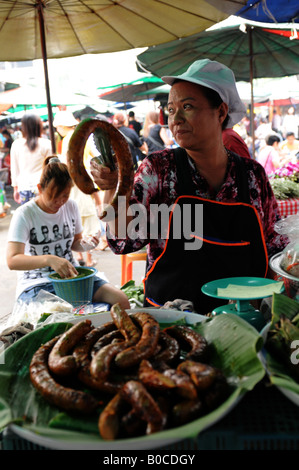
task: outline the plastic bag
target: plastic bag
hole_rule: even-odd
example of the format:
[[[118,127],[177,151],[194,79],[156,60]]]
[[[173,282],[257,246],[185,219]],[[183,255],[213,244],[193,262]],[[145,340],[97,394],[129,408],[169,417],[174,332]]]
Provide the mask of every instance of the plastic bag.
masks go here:
[[[68,322],[68,318],[73,312],[73,306],[59,297],[42,289],[41,289],[37,295],[33,300],[27,301],[17,300],[14,305],[12,313],[9,318],[6,327],[12,326],[17,324],[20,322],[27,322],[35,326],[44,314],[51,314],[58,313],[66,318]]]
[[[281,235],[287,236],[290,242],[288,244],[283,250],[281,259],[280,266],[285,272],[295,277],[299,277],[299,215],[292,215],[281,220],[275,224],[275,231]]]

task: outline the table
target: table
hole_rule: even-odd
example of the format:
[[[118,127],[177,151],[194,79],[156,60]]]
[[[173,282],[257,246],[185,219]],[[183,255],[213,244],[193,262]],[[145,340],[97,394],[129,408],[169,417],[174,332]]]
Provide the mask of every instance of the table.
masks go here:
[[[253,390],[247,393],[230,413],[211,427],[199,434],[198,439],[187,439],[166,447],[161,447],[160,450],[180,451],[193,450],[299,450],[299,407],[289,400],[274,386],[269,384],[269,379],[265,378],[256,385]],[[48,450],[43,447],[24,440],[7,430],[2,433],[2,450]]]
[[[288,216],[297,214],[299,211],[299,198],[289,198],[291,199],[281,200],[277,200],[279,210],[280,214],[283,218]]]

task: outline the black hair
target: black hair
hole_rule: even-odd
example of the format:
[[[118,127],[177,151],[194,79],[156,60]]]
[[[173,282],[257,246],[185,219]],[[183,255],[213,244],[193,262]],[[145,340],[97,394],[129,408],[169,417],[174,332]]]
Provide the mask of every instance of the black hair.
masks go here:
[[[276,135],[269,135],[266,139],[266,144],[270,146],[271,146],[276,142],[280,143],[280,138]]]
[[[21,124],[22,122],[22,132],[23,136],[26,140],[26,143],[30,151],[34,151],[37,147],[38,143],[38,138],[42,136],[43,126],[42,121],[38,115],[32,114],[25,114],[22,119]]]
[[[40,180],[40,184],[42,189],[50,188],[52,191],[52,196],[53,198],[57,196],[67,187],[73,185],[73,182],[68,170],[67,165],[61,162],[58,157],[54,156],[47,156],[44,161],[42,174]]]

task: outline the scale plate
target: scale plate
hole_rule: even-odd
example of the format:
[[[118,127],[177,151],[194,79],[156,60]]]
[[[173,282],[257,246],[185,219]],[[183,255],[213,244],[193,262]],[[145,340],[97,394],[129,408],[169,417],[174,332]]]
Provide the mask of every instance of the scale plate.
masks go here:
[[[235,300],[242,300],[261,299],[266,297],[270,297],[272,293],[269,294],[269,286],[273,284],[278,284],[279,282],[271,279],[255,277],[230,277],[232,278],[227,278],[215,280],[205,284],[201,288],[203,293],[209,296],[220,299]],[[243,295],[231,297],[233,296],[218,295],[218,288],[226,289],[230,284],[240,286],[240,288],[245,287],[252,287],[252,293],[248,291],[245,298]],[[284,291],[283,284],[279,293]]]

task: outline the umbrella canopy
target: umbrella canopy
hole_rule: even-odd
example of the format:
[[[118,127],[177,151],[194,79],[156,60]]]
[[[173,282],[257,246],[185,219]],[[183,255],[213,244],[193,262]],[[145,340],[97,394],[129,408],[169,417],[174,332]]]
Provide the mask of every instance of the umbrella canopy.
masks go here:
[[[45,87],[38,87],[27,85],[29,86],[21,86],[17,88],[0,93],[0,104],[23,105],[46,105],[45,96]],[[93,104],[100,99],[96,97],[90,97],[86,95],[71,92],[57,87],[52,93],[52,106],[62,105]]]
[[[125,83],[118,85],[116,85],[108,90],[107,92],[107,87],[103,88],[99,88],[98,90],[106,90],[99,93],[99,98],[102,99],[112,101],[122,102],[126,104],[127,102],[143,100],[147,98],[147,94],[151,89],[163,84],[164,82],[158,77],[153,76],[151,77],[144,77],[135,80],[129,83]],[[142,93],[142,95],[138,94]]]
[[[217,9],[205,1],[184,0],[183,6],[179,0],[165,0],[161,2],[153,0],[128,0],[119,2],[114,0],[66,0],[62,1],[58,0],[0,0],[0,41],[3,46],[0,51],[0,61],[19,61],[43,58],[49,117],[49,127],[53,153],[55,152],[55,139],[52,121],[51,102],[47,62],[47,58],[59,58],[91,53],[111,52],[147,46],[165,42],[200,31],[226,18],[227,14]]]
[[[290,25],[271,25],[271,31],[268,24],[238,20],[238,24],[220,27],[215,26],[210,29],[180,40],[148,48],[145,52],[137,56],[137,67],[141,70],[150,72],[160,77],[164,75],[177,75],[183,73],[195,60],[207,58],[221,62],[233,70],[237,81],[249,81],[251,85],[251,122],[253,122],[253,79],[265,77],[281,77],[299,73],[299,39],[289,40],[294,30]]]
[[[146,97],[159,101],[159,98],[163,98],[167,97],[171,88],[171,86],[166,84],[163,82],[165,84],[154,88],[148,91],[138,92],[135,96],[139,98],[141,97],[145,98]]]
[[[250,81],[251,73],[253,78],[280,77],[299,73],[299,39],[290,40],[284,33],[292,34],[292,28],[288,25],[273,25],[269,31],[269,25],[244,21],[234,25],[224,26],[219,28],[215,27],[183,39],[149,48],[137,56],[137,65],[140,70],[150,72],[158,76],[177,74],[183,73],[194,60],[207,58],[221,62],[232,69],[238,81]]]
[[[0,50],[0,60],[20,61],[37,59],[43,57],[41,41],[37,33],[39,29],[39,10],[43,17],[45,29],[45,39],[48,58],[59,58],[79,55],[88,53],[111,52],[153,45],[157,43],[166,42],[198,32],[226,18],[228,14],[222,12],[205,1],[184,0],[183,6],[180,0],[166,0],[162,2],[154,0],[132,0],[128,1],[100,0],[63,0],[0,0],[0,34],[1,44],[6,44]]]
[[[299,7],[298,0],[207,0],[208,3],[231,15],[239,16],[248,20],[261,22],[274,23],[280,23],[296,21],[299,17]]]
[[[243,18],[254,21],[274,23],[279,23],[297,21],[299,18],[299,5],[298,0],[248,0],[245,6],[242,7],[234,14]],[[207,0],[212,4],[215,2],[211,1]],[[216,1],[217,5],[218,4],[217,0]]]

